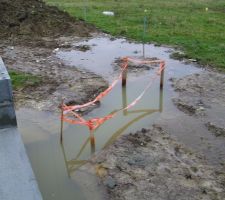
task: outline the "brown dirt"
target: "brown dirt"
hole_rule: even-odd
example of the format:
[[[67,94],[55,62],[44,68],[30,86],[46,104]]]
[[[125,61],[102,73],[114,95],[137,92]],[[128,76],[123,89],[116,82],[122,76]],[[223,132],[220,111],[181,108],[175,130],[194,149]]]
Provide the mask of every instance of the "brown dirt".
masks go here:
[[[223,134],[225,127],[225,121],[224,117],[225,109],[225,74],[207,71],[202,73],[190,75],[178,80],[173,80],[173,85],[175,89],[178,93],[177,97],[172,100],[178,108],[182,111],[196,118],[200,118],[207,127],[209,131],[213,132],[218,132],[216,135],[218,136]],[[216,131],[216,126],[218,130]]]
[[[88,25],[84,22],[71,17],[68,13],[61,11],[55,7],[48,6],[41,0],[0,0],[0,11],[1,15],[0,24],[1,27],[0,32],[0,37],[13,40],[21,38],[28,38],[53,37],[64,35],[89,36],[90,32],[96,31],[95,27]]]
[[[44,110],[56,111],[60,103],[62,98],[66,98],[66,103],[83,103],[95,97],[100,92],[106,88],[108,84],[103,78],[93,73],[83,70],[78,70],[74,65],[73,67],[64,65],[55,55],[57,48],[70,49],[73,42],[79,41],[97,32],[96,28],[72,17],[55,7],[46,5],[42,0],[0,0],[0,11],[1,15],[0,24],[0,55],[9,69],[30,74],[39,76],[41,79],[41,83],[28,87],[24,87],[14,91],[16,106],[19,107],[24,106]]]
[[[14,90],[16,106],[19,107],[24,106],[43,110],[56,111],[62,99],[65,98],[65,103],[72,104],[70,103],[80,104],[94,98],[97,94],[105,89],[108,84],[103,78],[91,72],[77,69],[75,66],[68,66],[64,64],[56,57],[54,52],[51,48],[31,47],[17,45],[12,49],[6,45],[0,45],[0,52],[7,67],[12,70],[28,73],[41,77],[42,82],[34,87],[24,87],[18,90]],[[58,38],[58,43],[66,41],[63,37],[61,42]]]
[[[150,130],[144,129],[133,134],[125,135],[123,136],[107,149],[92,159],[92,166],[94,166],[95,172],[100,178],[102,183],[108,191],[110,199],[119,200],[127,200],[152,199],[165,200],[174,199],[185,200],[190,199],[194,200],[207,199],[212,199],[223,200],[225,195],[225,173],[221,171],[216,171],[209,165],[207,165],[202,157],[198,156],[172,138],[159,126],[154,125]]]

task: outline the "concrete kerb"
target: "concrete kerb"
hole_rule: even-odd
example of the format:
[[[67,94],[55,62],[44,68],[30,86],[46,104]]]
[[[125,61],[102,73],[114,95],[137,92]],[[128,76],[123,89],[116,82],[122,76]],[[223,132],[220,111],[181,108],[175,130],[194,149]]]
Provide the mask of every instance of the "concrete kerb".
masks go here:
[[[13,98],[11,82],[9,75],[5,66],[0,56],[0,160],[0,200],[43,200],[40,192],[34,175],[28,158],[22,141],[21,136],[17,128],[16,114],[15,114]]]
[[[16,121],[16,117],[14,107],[12,90],[11,81],[7,70],[0,56],[0,129],[11,127],[16,127],[17,123]]]

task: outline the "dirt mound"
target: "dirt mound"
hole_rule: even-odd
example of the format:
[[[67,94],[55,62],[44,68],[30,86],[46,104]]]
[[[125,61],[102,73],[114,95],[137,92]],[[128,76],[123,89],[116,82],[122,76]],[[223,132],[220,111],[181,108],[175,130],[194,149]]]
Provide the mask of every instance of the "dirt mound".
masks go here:
[[[96,29],[92,26],[86,24],[82,21],[76,19],[70,16],[66,13],[54,7],[46,5],[42,0],[0,0],[0,38],[7,38],[9,37],[14,38],[35,37],[52,36],[67,35],[88,36],[88,34]]]

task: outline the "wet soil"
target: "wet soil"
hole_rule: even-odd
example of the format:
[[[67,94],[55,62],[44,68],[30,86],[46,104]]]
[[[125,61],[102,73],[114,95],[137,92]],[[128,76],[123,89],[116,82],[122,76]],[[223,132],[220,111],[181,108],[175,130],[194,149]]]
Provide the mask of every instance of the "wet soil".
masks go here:
[[[17,107],[23,106],[42,110],[57,111],[62,98],[66,97],[67,101],[65,103],[72,104],[70,103],[78,104],[83,103],[93,98],[107,87],[108,83],[101,77],[91,72],[84,70],[80,70],[73,66],[68,66],[64,64],[57,58],[55,56],[57,49],[44,47],[23,46],[19,45],[12,46],[8,46],[8,44],[0,44],[0,52],[8,69],[32,74],[41,77],[41,83],[38,84],[32,87],[26,87],[14,90],[15,102]],[[57,46],[63,49],[69,38],[62,37],[57,39]]]
[[[68,15],[69,14],[59,10],[58,8],[46,5],[42,0],[0,0],[0,11],[1,15],[0,24],[0,54],[9,70],[19,71],[38,76],[41,82],[32,86],[24,87],[14,91],[16,106],[25,106],[45,110],[56,111],[63,97],[68,97],[67,103],[82,103],[91,99],[107,87],[107,83],[103,78],[85,70],[79,70],[74,66],[67,66],[54,56],[60,47],[66,49],[71,48],[71,41],[81,40],[97,32],[95,27]],[[82,51],[88,47],[83,47],[78,49]]]
[[[174,88],[178,93],[178,96],[173,99],[173,101],[178,108],[182,111],[196,118],[200,119],[201,123],[207,127],[209,131],[216,135],[217,137],[221,136],[225,136],[225,120],[224,116],[225,110],[225,74],[207,71],[203,72],[204,73],[190,75],[178,80],[172,80]]]
[[[225,159],[221,152],[223,148],[225,132],[225,120],[224,116],[225,110],[225,75],[220,73],[208,71],[204,71],[199,73],[186,76],[178,79],[172,78],[170,80],[176,93],[173,102],[177,107],[182,112],[170,117],[163,117],[156,122],[160,125],[153,125],[149,130],[145,129],[120,137],[117,141],[94,158],[92,160],[95,172],[99,177],[101,182],[105,187],[109,194],[111,199],[182,199],[215,199],[222,200],[225,196]],[[187,137],[194,137],[193,145],[189,145],[192,140]],[[185,134],[186,139],[180,135]],[[194,131],[196,136],[190,133]],[[193,120],[197,121],[194,124]]]
[[[153,125],[151,129],[143,129],[135,133],[131,133],[123,136],[107,149],[92,159],[92,165],[96,174],[99,176],[102,183],[109,193],[110,199],[119,200],[130,199],[134,200],[141,199],[160,199],[164,200],[171,199],[177,199],[181,200],[194,199],[198,200],[203,199],[214,199],[223,200],[225,195],[225,171],[217,171],[207,164],[202,157],[198,156],[175,140],[158,125]]]
[[[101,182],[108,191],[111,199],[214,199],[223,200],[225,195],[225,161],[223,152],[224,138],[225,88],[224,75],[219,73],[206,71],[202,73],[190,75],[180,79],[171,78],[176,94],[173,102],[181,112],[168,112],[157,122],[158,126],[153,126],[150,130],[144,129],[135,133],[122,136],[114,143],[91,160],[91,164],[82,166],[90,168],[94,166],[94,171],[100,178]],[[56,55],[59,50],[78,50],[82,52],[89,51],[93,47],[82,45],[73,46],[72,43],[83,40],[92,33],[97,31],[94,27],[72,18],[67,14],[55,8],[47,6],[38,0],[24,0],[8,1],[2,0],[0,4],[1,18],[0,23],[1,27],[0,32],[1,39],[0,48],[0,53],[7,67],[17,71],[29,73],[41,77],[42,82],[34,87],[29,87],[14,91],[17,107],[29,107],[41,110],[57,111],[62,97],[66,97],[68,104],[78,104],[86,102],[91,99],[107,87],[108,83],[102,77],[84,68],[80,69],[59,59]],[[100,71],[104,71],[97,62],[96,66]],[[137,72],[136,66],[132,66],[132,72]],[[144,71],[149,70],[149,66],[143,66]],[[190,150],[192,148],[198,149],[197,153]],[[178,136],[173,140],[171,135]],[[104,52],[100,52],[101,59]],[[105,67],[105,62],[100,65]],[[200,156],[203,151],[205,156]],[[198,147],[203,148],[202,152]],[[114,49],[118,53],[118,48]],[[207,146],[209,142],[211,147]]]
[[[105,124],[96,132],[96,147],[91,147],[91,152],[96,149],[105,148],[91,165],[87,164],[77,170],[89,174],[90,170],[94,168],[93,173],[101,177],[101,182],[107,190],[112,199],[123,199],[124,195],[128,199],[189,199],[222,199],[224,182],[225,144],[221,133],[223,125],[218,123],[225,114],[219,105],[223,103],[223,92],[222,74],[206,72],[188,65],[169,59],[167,49],[159,49],[149,45],[147,50],[152,54],[147,57],[159,57],[167,62],[165,77],[164,94],[164,102],[153,104],[159,98],[153,98],[153,94],[158,97],[159,88],[157,83],[143,100],[144,106],[138,105],[134,109],[144,109],[160,104],[159,113],[145,119],[140,120],[140,124],[130,125],[124,133],[134,132],[142,127],[146,127],[154,122],[160,125],[149,130],[143,129],[132,135],[119,137],[124,126],[131,118],[119,117]],[[6,58],[12,59],[13,52],[18,52],[18,59],[23,61],[14,66],[11,62],[12,67],[20,66],[19,70],[27,69],[31,66],[29,72],[36,73],[42,73],[43,77],[56,77],[62,81],[56,87],[56,91],[46,100],[37,103],[31,99],[27,104],[42,109],[48,105],[52,106],[53,101],[59,102],[63,94],[70,99],[68,103],[77,103],[73,100],[81,102],[93,92],[90,88],[95,88],[94,81],[87,85],[79,79],[77,84],[85,93],[81,92],[80,88],[75,88],[80,95],[81,100],[67,89],[69,81],[77,81],[76,73],[89,77],[90,73],[104,82],[103,75],[110,82],[116,72],[112,64],[118,56],[127,56],[136,48],[142,48],[137,44],[132,44],[119,39],[112,42],[109,38],[103,38],[99,37],[80,42],[81,38],[63,37],[57,41],[57,46],[53,48],[39,47],[23,47],[17,46],[13,48],[5,49],[4,54]],[[134,98],[139,92],[148,79],[147,73],[154,71],[143,67],[142,73],[136,77],[139,71],[139,66],[133,66],[129,79],[128,94],[133,94],[126,99],[125,94],[117,87],[112,91],[111,96],[106,97],[99,107],[85,117],[103,116],[114,108]],[[78,147],[84,142],[87,131],[82,127],[65,124],[65,141],[68,142],[70,158],[74,157],[73,147]],[[34,143],[28,145],[28,153],[35,145],[35,150],[31,153],[34,161],[39,155],[42,159],[43,152],[38,155],[39,149],[43,149],[42,143]],[[57,145],[53,148],[51,144],[53,139],[49,137],[45,145],[45,152],[58,152],[58,134],[54,138]],[[52,126],[41,124],[36,128],[32,124],[31,129],[35,136],[32,139],[40,135],[40,127],[53,127],[58,124],[58,120],[52,120]],[[47,179],[52,179],[50,175],[42,180],[42,190],[49,193],[49,188],[43,186]],[[55,164],[43,157],[41,163],[51,163],[51,173]],[[182,105],[182,98],[189,99],[186,106],[177,106],[176,101]],[[26,127],[28,116],[21,111],[24,120],[22,124]],[[115,169],[111,158],[120,160]],[[47,63],[43,58],[54,65],[49,68],[43,68]],[[59,177],[58,182],[64,186],[64,193],[68,188]],[[57,161],[61,163],[60,154],[56,153]],[[30,131],[22,129],[22,133],[27,132],[30,138]],[[222,96],[217,99],[212,100],[217,94]],[[208,89],[215,93],[205,94]],[[208,77],[214,77],[211,81],[207,82]],[[163,173],[159,170],[164,170],[163,166],[168,166]],[[118,96],[118,102],[111,99]],[[199,73],[195,75],[182,76],[193,73]],[[121,92],[124,102],[120,102]],[[66,170],[62,167],[60,175]],[[88,162],[90,155],[85,154]],[[25,69],[22,64],[28,62]],[[68,82],[63,82],[64,78],[68,78]],[[124,49],[119,49],[122,43]],[[73,67],[79,65],[79,70]],[[116,149],[114,154],[110,149]],[[109,162],[107,168],[103,165]],[[75,179],[79,184],[81,179]],[[189,168],[196,172],[189,172]],[[109,49],[103,48],[106,44]],[[200,85],[195,86],[198,80]],[[185,107],[193,109],[184,110]],[[118,139],[114,144],[110,146],[116,139]],[[29,57],[35,59],[29,61]],[[93,71],[101,75],[89,72]],[[200,86],[206,89],[200,90]],[[172,103],[171,97],[175,97]],[[78,172],[72,171],[72,175]],[[170,84],[175,85],[172,89]],[[30,98],[36,97],[33,94]],[[75,69],[76,74],[72,74]],[[58,131],[48,131],[58,133]],[[44,166],[42,171],[46,171]],[[197,170],[201,172],[199,176]],[[81,193],[77,190],[77,194]],[[105,59],[98,59],[104,57]]]
[[[151,70],[155,68],[153,67],[158,67],[158,64],[150,64],[152,65],[144,64],[136,63],[132,62],[128,62],[128,64],[127,68],[128,72],[135,73],[145,72],[147,70]],[[121,70],[121,69],[123,66],[124,62],[123,58],[117,58],[113,64],[114,66],[114,70],[117,71]],[[158,60],[157,58],[145,58],[145,61],[149,61]],[[134,57],[138,60],[143,60],[143,57]]]

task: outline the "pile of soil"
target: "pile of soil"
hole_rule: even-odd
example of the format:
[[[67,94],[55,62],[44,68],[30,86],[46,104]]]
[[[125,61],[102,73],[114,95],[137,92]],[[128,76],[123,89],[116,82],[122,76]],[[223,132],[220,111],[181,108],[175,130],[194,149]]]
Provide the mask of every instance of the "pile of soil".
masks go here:
[[[3,38],[27,38],[31,37],[34,38],[45,37],[52,36],[50,37],[64,35],[88,36],[91,31],[92,33],[95,29],[94,27],[72,17],[68,13],[61,11],[55,7],[46,5],[42,0],[0,0],[0,11],[1,15],[0,20],[0,36],[3,40]]]

